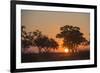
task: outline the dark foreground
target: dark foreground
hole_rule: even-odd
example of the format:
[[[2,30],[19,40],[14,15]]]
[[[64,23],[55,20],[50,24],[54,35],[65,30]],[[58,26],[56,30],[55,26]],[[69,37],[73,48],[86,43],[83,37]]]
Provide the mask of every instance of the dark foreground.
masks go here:
[[[28,62],[41,62],[54,61],[62,61],[66,60],[64,61],[71,60],[85,60],[90,59],[90,52],[88,51],[80,51],[82,52],[71,54],[73,53],[47,53],[35,54],[37,53],[31,54],[22,54],[21,59],[22,64],[23,63]]]

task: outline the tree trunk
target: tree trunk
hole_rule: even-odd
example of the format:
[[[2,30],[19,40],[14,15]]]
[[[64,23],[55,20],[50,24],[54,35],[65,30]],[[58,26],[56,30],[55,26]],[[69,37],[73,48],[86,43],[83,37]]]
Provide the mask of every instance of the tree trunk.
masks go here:
[[[39,48],[39,55],[41,52],[41,48]]]

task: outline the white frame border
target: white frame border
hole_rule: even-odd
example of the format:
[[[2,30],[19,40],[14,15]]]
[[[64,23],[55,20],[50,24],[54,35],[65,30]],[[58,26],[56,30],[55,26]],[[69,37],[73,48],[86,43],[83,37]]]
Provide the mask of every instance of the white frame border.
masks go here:
[[[16,7],[16,69],[32,68],[49,67],[62,66],[71,66],[75,65],[73,66],[78,65],[85,65],[94,64],[94,9],[79,8],[64,7],[59,7],[45,6],[30,5],[21,5],[17,4]],[[21,40],[20,42],[21,38],[20,35],[21,37],[21,30],[20,32],[21,28],[21,9],[30,10],[38,10],[53,11],[57,11],[72,12],[80,12],[84,13],[82,12],[86,13],[90,13],[90,41],[91,39],[90,44],[90,48],[92,48],[92,50],[90,50],[90,60],[81,60],[75,61],[77,60],[71,61],[62,61],[48,62],[40,62],[26,63],[21,63]]]

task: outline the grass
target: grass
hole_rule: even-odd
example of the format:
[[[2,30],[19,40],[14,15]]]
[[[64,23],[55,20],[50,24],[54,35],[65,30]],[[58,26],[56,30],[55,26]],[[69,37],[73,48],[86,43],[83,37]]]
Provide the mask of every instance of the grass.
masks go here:
[[[22,53],[21,57],[21,61],[22,63],[31,62],[41,62],[54,61],[61,61],[74,60],[85,60],[90,59],[90,52],[88,51],[81,51],[78,53],[72,53],[74,54],[70,53],[40,53],[42,54],[33,53],[29,54],[28,52],[28,54],[24,54]]]

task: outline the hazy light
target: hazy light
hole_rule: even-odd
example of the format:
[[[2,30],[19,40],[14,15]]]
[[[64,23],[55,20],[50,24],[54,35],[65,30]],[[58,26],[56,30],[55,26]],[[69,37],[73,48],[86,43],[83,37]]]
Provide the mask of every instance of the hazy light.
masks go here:
[[[65,48],[65,52],[68,53],[69,52],[68,48]]]

